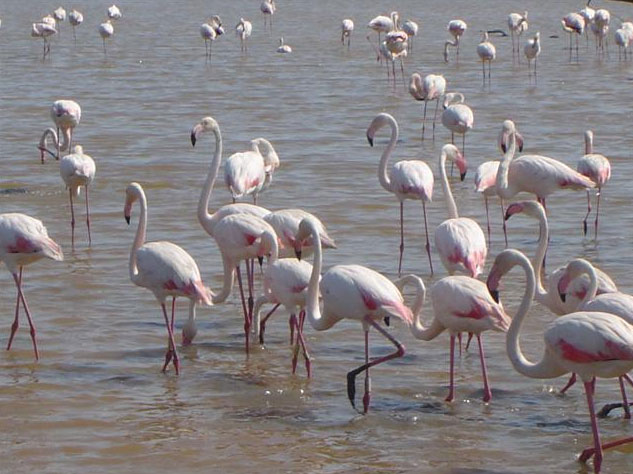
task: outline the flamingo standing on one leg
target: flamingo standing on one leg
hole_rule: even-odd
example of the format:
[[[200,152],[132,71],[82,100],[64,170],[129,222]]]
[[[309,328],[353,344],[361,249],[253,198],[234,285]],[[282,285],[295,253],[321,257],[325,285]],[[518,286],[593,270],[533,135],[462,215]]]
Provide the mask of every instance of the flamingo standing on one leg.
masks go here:
[[[247,39],[251,36],[252,30],[252,23],[242,18],[241,18],[235,28],[236,34],[240,37],[241,47],[241,52],[247,52]]]
[[[94,161],[89,155],[83,153],[83,148],[79,145],[74,145],[73,153],[63,157],[60,162],[60,174],[69,191],[69,195],[71,212],[71,244],[74,249],[74,238],[75,220],[73,204],[73,197],[77,198],[80,193],[80,187],[84,186],[86,198],[86,220],[88,233],[89,245],[91,245],[89,198],[89,186],[92,182],[95,176],[96,168]]]
[[[394,24],[391,18],[383,15],[379,15],[374,18],[368,23],[367,27],[377,32],[378,34],[378,46],[380,49],[381,41],[381,33],[387,33],[394,28]],[[377,61],[381,60],[380,53],[377,56]]]
[[[365,336],[365,363],[347,374],[347,392],[351,404],[355,409],[355,380],[358,373],[365,372],[365,387],[363,399],[363,414],[368,412],[371,394],[369,369],[379,364],[404,355],[405,351],[404,346],[376,322],[386,317],[396,317],[408,324],[413,323],[413,313],[405,304],[401,293],[393,283],[382,275],[366,267],[355,265],[335,265],[321,276],[322,260],[322,252],[317,223],[308,218],[302,221],[295,240],[301,241],[310,235],[315,243],[313,266],[309,282],[306,306],[306,317],[316,331],[327,330],[343,319],[353,319],[361,322]],[[396,352],[371,360],[369,358],[369,330],[371,326],[395,346]],[[422,305],[418,294],[414,310],[419,311]],[[319,306],[319,290],[323,301],[323,312]],[[423,286],[419,278],[411,275],[410,278],[415,279]]]
[[[347,37],[347,46],[349,50],[351,41],[351,35],[354,29],[354,24],[353,20],[349,19],[344,19],[341,24],[341,41],[344,45]]]
[[[387,172],[387,164],[392,152],[396,145],[399,131],[397,123],[393,116],[382,112],[372,120],[366,134],[369,142],[372,147],[376,131],[388,124],[391,128],[391,136],[390,141],[381,158],[378,171],[378,176],[380,183],[384,189],[395,194],[400,203],[400,248],[398,268],[398,275],[401,275],[402,261],[404,249],[404,235],[403,212],[404,200],[409,199],[422,201],[426,236],[426,249],[432,275],[433,267],[431,258],[426,209],[426,202],[432,201],[433,183],[433,173],[427,164],[419,160],[409,160],[396,162],[390,172]]]
[[[57,33],[55,26],[43,21],[32,24],[31,37],[42,38],[44,42],[43,45],[43,59],[45,59],[46,55],[50,53],[50,41],[47,39],[51,36]]]
[[[82,13],[74,9],[73,9],[68,16],[70,24],[72,25],[73,31],[73,36],[75,43],[76,41],[76,33],[75,28],[81,24],[83,23],[84,18]]]
[[[441,75],[429,74],[425,76],[423,81],[419,73],[412,73],[411,80],[409,87],[410,94],[417,100],[424,101],[424,106],[422,126],[422,139],[424,139],[427,102],[432,100],[436,100],[436,105],[433,120],[432,128],[433,132],[432,136],[434,140],[435,127],[437,112],[439,106],[440,98],[445,94],[446,84],[445,78]]]
[[[57,142],[57,152],[56,159],[59,159],[61,151],[70,150],[72,145],[72,139],[74,128],[79,124],[81,117],[81,108],[77,102],[70,100],[57,100],[52,104],[50,111],[50,115],[57,129],[57,137],[59,137],[61,129],[63,139],[61,143]]]
[[[603,155],[599,154],[593,152],[593,133],[590,129],[585,132],[585,155],[581,157],[577,164],[577,171],[592,180],[597,187],[597,207],[595,221],[594,225],[595,229],[595,237],[597,241],[598,229],[598,224],[600,204],[601,192],[603,186],[609,181],[611,174],[611,169],[609,160]],[[583,234],[587,235],[587,219],[591,211],[591,202],[589,189],[587,189],[587,198],[588,208],[587,213],[583,221]]]
[[[248,151],[244,152],[235,153],[227,158],[224,169],[224,176],[225,182],[235,204],[236,199],[252,194],[254,203],[256,206],[258,193],[263,189],[266,178],[266,167],[263,156],[259,151],[258,142],[253,140],[251,143],[252,149]]]
[[[407,34],[408,38],[408,48],[409,52],[412,52],[413,46],[413,39],[418,33],[419,28],[418,23],[412,20],[405,20],[402,25],[402,30]]]
[[[622,53],[624,53],[624,59],[626,62],[627,56],[627,51],[632,39],[632,32],[625,28],[621,28],[615,31],[614,37],[614,41],[618,47],[618,57],[621,61]]]
[[[212,51],[212,45],[217,35],[215,28],[207,22],[204,22],[200,27],[200,34],[205,43],[205,54],[206,58],[210,58]]]
[[[41,221],[21,213],[6,213],[0,215],[0,261],[3,261],[12,275],[17,288],[17,297],[14,322],[11,327],[11,332],[6,350],[10,350],[15,334],[19,326],[19,312],[21,303],[24,309],[30,328],[30,332],[36,361],[40,358],[36,338],[36,329],[22,289],[22,279],[23,267],[43,258],[47,258],[58,261],[63,261],[63,254],[60,246],[48,236],[47,230]]]
[[[485,72],[485,63],[488,62],[488,81],[490,84],[491,67],[491,63],[496,57],[496,48],[489,40],[488,32],[484,31],[482,37],[482,42],[478,43],[477,50],[478,55],[482,61],[483,81],[485,86],[486,75]]]
[[[592,428],[595,447],[584,450],[579,458],[582,463],[594,455],[594,472],[600,473],[603,454],[603,450],[633,441],[633,437],[623,439],[601,445],[594,405],[595,377],[610,378],[623,376],[633,368],[633,326],[617,316],[608,313],[592,312],[576,312],[558,318],[546,328],[544,335],[545,351],[541,360],[535,363],[528,360],[522,352],[519,343],[519,332],[534,297],[535,285],[534,271],[528,259],[517,250],[506,250],[498,255],[489,275],[487,284],[491,293],[498,299],[498,285],[500,278],[513,267],[519,265],[524,269],[527,279],[526,289],[518,312],[513,318],[507,334],[507,351],[513,366],[519,373],[532,378],[555,378],[570,372],[577,373],[584,382]]]
[[[520,39],[523,32],[527,30],[529,26],[527,21],[528,13],[526,10],[523,14],[514,12],[509,14],[507,22],[510,30],[512,42],[512,54],[514,60],[515,54],[520,62],[520,53],[519,49],[520,45]],[[515,49],[515,42],[517,47]],[[516,36],[516,43],[515,41],[515,35]]]
[[[135,238],[130,253],[129,267],[130,279],[134,284],[148,289],[153,292],[162,309],[169,338],[168,346],[162,371],[165,372],[171,361],[178,375],[180,366],[173,333],[174,329],[174,307],[175,299],[180,296],[188,298],[190,302],[190,320],[188,324],[195,322],[195,303],[202,303],[212,305],[212,294],[202,281],[198,267],[192,257],[181,247],[167,241],[145,242],[147,222],[147,199],[140,184],[134,182],[127,186],[124,212],[124,216],[128,224],[130,223],[131,209],[134,202],[140,201],[140,216]],[[172,317],[170,322],[165,305],[166,297],[172,297]]]
[[[536,32],[533,38],[530,39],[529,38],[524,47],[524,53],[528,62],[528,76],[531,77],[532,76],[531,69],[531,65],[532,59],[534,62],[534,70],[533,74],[536,82],[537,68],[537,58],[541,51],[540,38],[540,32]]]
[[[56,21],[58,26],[57,27],[58,32],[61,37],[61,22],[65,21],[67,16],[66,10],[62,7],[61,6],[54,10],[52,15],[53,17]]]

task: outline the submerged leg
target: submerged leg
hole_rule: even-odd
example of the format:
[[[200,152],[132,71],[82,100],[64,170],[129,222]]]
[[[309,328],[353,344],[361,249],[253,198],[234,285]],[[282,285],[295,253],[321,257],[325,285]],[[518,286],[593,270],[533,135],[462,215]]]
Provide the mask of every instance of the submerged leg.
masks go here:
[[[492,396],[491,391],[489,385],[486,366],[485,361],[485,357],[483,347],[481,340],[481,333],[476,335],[477,338],[480,356],[480,360],[482,369],[482,373],[484,386],[484,392],[483,400],[486,404],[491,400]]]
[[[449,386],[449,392],[444,401],[452,402],[454,398],[454,360],[455,338],[455,334],[450,334],[450,353]]]
[[[86,219],[87,227],[89,242],[89,247],[91,244],[91,239],[90,220],[89,199],[89,189],[88,191],[89,186],[87,185],[85,186],[86,200],[86,215],[87,215]]]
[[[11,327],[11,332],[6,350],[10,350],[13,340],[19,326],[19,312],[20,296],[18,291],[16,298],[15,318],[13,323]],[[18,278],[18,282],[22,283],[21,282],[22,278],[22,267],[20,267]]]
[[[250,329],[249,320],[249,315],[244,294],[240,267],[239,264],[236,268],[236,272],[238,283],[242,304],[244,315],[244,327],[245,335],[246,353],[249,354],[249,327]],[[249,262],[246,262],[247,267]]]
[[[583,229],[583,235],[586,236],[587,234],[587,220],[590,214],[592,208],[591,205],[590,192],[591,191],[587,190],[587,212],[584,218],[582,223]]]
[[[30,328],[30,333],[33,345],[36,360],[39,360],[39,353],[37,345],[36,336],[36,331],[29,309],[25,298],[23,293],[21,283],[22,285],[21,277],[22,267],[20,267],[20,275],[14,273],[12,274],[18,290],[18,296],[22,303]]]
[[[166,327],[168,332],[168,349],[166,353],[164,367],[163,365],[162,371],[165,372],[169,363],[173,357],[173,362],[175,370],[177,375],[179,374],[179,361],[172,329],[170,322],[164,302],[160,304],[164,315]]]
[[[586,394],[594,441],[594,445],[593,449],[587,449],[583,451],[578,460],[585,463],[594,454],[594,472],[599,473],[600,471],[603,454],[598,427],[597,420],[594,409],[594,399],[593,401],[595,377],[592,381],[586,382],[584,383]]]
[[[278,302],[271,310],[270,310],[262,320],[260,323],[259,327],[260,335],[259,333],[259,338],[260,344],[264,344],[264,338],[265,326],[267,321],[280,305]]]
[[[401,239],[400,240],[399,254],[398,273],[399,278],[401,274],[401,272],[403,255],[404,247],[404,240],[403,217],[403,201],[401,201],[400,204],[400,235]]]

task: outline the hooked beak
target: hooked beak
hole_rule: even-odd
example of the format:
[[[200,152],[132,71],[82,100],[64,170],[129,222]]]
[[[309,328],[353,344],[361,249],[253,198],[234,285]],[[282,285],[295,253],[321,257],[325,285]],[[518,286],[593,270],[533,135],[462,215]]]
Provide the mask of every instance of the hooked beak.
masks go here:
[[[387,327],[391,326],[390,325],[390,318],[391,317],[388,316],[384,317],[384,322]]]
[[[371,137],[368,133],[367,135],[367,139],[371,147],[372,146],[373,148],[373,137]]]
[[[126,215],[124,216],[126,221],[129,226],[130,222],[131,219],[129,215]]]
[[[464,173],[460,173],[460,180],[463,181],[464,181],[464,180],[466,176],[466,172],[462,172]]]
[[[499,303],[499,291],[497,290],[489,290],[489,292],[491,296],[496,303]]]
[[[201,124],[198,124],[193,127],[190,137],[192,145],[192,146],[196,147],[195,146],[197,139],[202,130],[202,128]]]
[[[565,303],[566,301],[566,293],[559,293],[559,296],[562,302]]]
[[[261,269],[262,266],[264,261],[264,257],[263,256],[259,256],[257,257],[258,261],[258,262],[260,266]]]

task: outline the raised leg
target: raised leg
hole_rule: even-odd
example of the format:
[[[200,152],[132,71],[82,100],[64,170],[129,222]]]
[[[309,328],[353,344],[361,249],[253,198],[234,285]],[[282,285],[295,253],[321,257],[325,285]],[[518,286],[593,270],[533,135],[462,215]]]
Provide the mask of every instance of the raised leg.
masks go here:
[[[264,344],[264,338],[265,326],[267,321],[280,305],[278,302],[271,310],[270,310],[262,320],[259,325],[259,340],[260,344]],[[291,342],[292,344],[292,339]]]
[[[427,214],[426,212],[425,201],[426,200],[422,199],[423,208],[424,220],[425,227],[426,241],[425,247],[427,252],[431,273],[432,276],[434,272],[433,267],[431,256],[430,245],[428,229]]]
[[[367,413],[369,406],[371,390],[368,369],[371,367],[395,358],[404,356],[405,350],[404,346],[378,324],[367,316],[364,321],[372,326],[386,338],[396,347],[396,351],[386,356],[375,359],[370,362],[368,358],[368,331],[365,332],[365,364],[351,371],[347,375],[347,385],[348,397],[355,410],[356,408],[354,399],[355,397],[355,378],[360,372],[367,371],[365,382],[365,393],[363,399],[363,405],[364,409],[363,413]]]
[[[403,218],[403,201],[401,201],[400,204],[400,235],[401,239],[400,240],[399,254],[398,273],[399,278],[401,274],[401,272],[403,255],[404,247],[404,241]]]
[[[625,414],[624,417],[626,419],[631,419],[631,415],[628,401],[625,389],[623,377],[618,377],[621,392],[623,404],[623,409]]]
[[[560,394],[563,394],[576,383],[577,377],[575,373],[572,373],[572,374],[566,385],[560,390]]]
[[[86,203],[86,220],[88,233],[89,243],[89,247],[91,244],[91,237],[90,220],[89,199],[89,186],[87,185],[86,184],[85,189],[86,197],[85,195]]]
[[[450,358],[449,381],[449,392],[444,401],[451,402],[454,400],[454,360],[455,338],[455,334],[450,334]]]
[[[164,315],[166,327],[168,332],[168,349],[166,353],[165,362],[162,371],[165,372],[170,361],[173,359],[173,363],[177,376],[179,373],[179,361],[172,329],[164,302],[160,304]]]
[[[492,396],[488,380],[485,358],[483,347],[481,340],[481,334],[476,334],[479,349],[481,366],[482,368],[482,372],[484,387],[484,393],[483,400],[486,404],[491,400]]]
[[[469,332],[466,344],[465,351],[468,351],[470,343],[471,343],[473,337],[473,333],[471,332]]]
[[[16,298],[15,318],[13,323],[11,327],[11,332],[6,350],[10,350],[13,340],[19,326],[19,312],[20,296],[18,291]],[[20,267],[18,277],[18,281],[21,285],[22,275],[22,267]]]
[[[587,220],[591,211],[591,205],[590,192],[591,191],[587,190],[587,212],[583,220],[583,235],[586,236],[587,234]]]

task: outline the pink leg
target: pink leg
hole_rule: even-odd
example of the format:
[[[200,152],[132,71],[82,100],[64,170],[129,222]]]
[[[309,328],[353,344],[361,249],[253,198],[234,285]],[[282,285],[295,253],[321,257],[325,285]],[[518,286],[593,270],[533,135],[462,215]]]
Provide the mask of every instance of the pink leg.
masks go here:
[[[299,346],[298,337],[297,342],[293,347],[292,368],[292,372],[293,376],[296,372],[296,369],[298,357]],[[298,328],[296,315],[294,313],[290,315],[289,323],[292,329],[297,328],[297,332],[298,332]]]
[[[473,337],[473,333],[469,332],[468,335],[467,341],[465,349],[467,351],[471,342]]]
[[[485,361],[485,357],[483,347],[481,340],[481,334],[476,334],[480,355],[480,360],[482,369],[482,373],[484,385],[484,394],[483,400],[486,404],[491,400],[492,396],[491,391],[489,385],[486,366]]]
[[[175,303],[176,297],[172,297],[171,317],[171,320],[170,324],[172,332],[173,333],[174,332],[175,322]]]
[[[488,200],[486,195],[484,194],[485,207],[486,211],[487,225],[488,245],[489,249],[491,246],[491,230],[489,214]]]
[[[86,213],[87,217],[86,220],[88,233],[89,243],[89,247],[91,244],[91,239],[90,220],[89,199],[89,193],[88,186],[85,186],[86,200]]]
[[[30,334],[32,339],[35,356],[36,360],[39,360],[39,353],[37,345],[36,336],[36,331],[29,309],[21,287],[21,267],[19,275],[14,273],[12,274],[18,290],[18,296],[21,301],[25,311],[30,328]]]
[[[462,356],[462,333],[457,333],[457,337],[459,349],[459,353],[460,359]]]
[[[425,98],[424,103],[423,119],[422,126],[422,140],[424,140],[425,130],[425,118],[426,118],[427,102],[428,102]]]
[[[593,398],[595,386],[595,377],[592,381],[584,383],[591,422],[594,441],[594,447],[589,455],[588,450],[583,451],[578,461],[585,462],[590,458],[593,453],[594,456],[594,472],[599,473],[600,471],[602,459],[602,449],[598,427],[597,420],[594,409],[594,403]]]
[[[370,380],[368,370],[369,368],[397,357],[402,357],[405,352],[405,347],[378,324],[370,318],[366,317],[364,321],[372,326],[392,343],[396,347],[396,351],[386,356],[375,359],[370,362],[368,356],[369,352],[368,343],[369,345],[368,332],[365,332],[365,364],[351,371],[347,375],[347,385],[348,397],[354,409],[356,408],[354,399],[356,390],[355,387],[355,377],[361,372],[366,371],[365,388],[365,393],[363,398],[364,414],[368,411],[370,399]]]
[[[595,223],[594,222],[595,230],[595,238],[597,242],[598,230],[599,213],[600,207],[601,189],[599,186],[597,196],[597,205]]]
[[[10,350],[13,340],[19,326],[19,311],[20,297],[18,292],[16,299],[15,318],[13,323],[11,327],[11,332],[7,347],[7,350]],[[20,269],[18,277],[18,280],[21,284],[22,276],[22,266]]]
[[[404,248],[404,241],[403,218],[403,201],[401,201],[400,204],[400,231],[401,237],[400,242],[399,253],[398,276],[402,275],[401,274],[402,261]]]
[[[250,329],[249,320],[249,314],[246,305],[243,288],[240,268],[239,265],[236,268],[237,279],[244,313],[244,327],[245,335],[246,353],[248,356],[249,350],[249,327]],[[247,267],[249,262],[246,262]]]
[[[507,249],[508,245],[507,228],[506,224],[505,213],[505,212],[503,199],[501,199],[502,222],[503,229],[505,242],[505,246]]]
[[[575,384],[576,380],[576,374],[574,373],[573,372],[569,380],[565,386],[560,390],[560,393],[563,394],[570,388]]]
[[[434,273],[430,249],[430,244],[428,230],[428,226],[426,210],[425,203],[424,199],[422,199],[424,218],[425,228],[426,242],[425,247],[428,256],[431,273],[432,276]]]
[[[624,374],[624,375],[620,376],[625,380],[632,386],[633,386],[633,380],[628,374]]]
[[[587,212],[583,220],[583,235],[585,235],[586,237],[587,231],[587,220],[589,216],[591,211],[591,207],[590,192],[591,191],[587,190]]]
[[[622,396],[623,405],[623,409],[625,413],[624,418],[627,419],[631,419],[631,415],[628,401],[626,393],[625,388],[623,377],[619,377],[619,383]]]
[[[264,337],[265,327],[266,323],[269,318],[276,310],[280,305],[281,304],[276,304],[266,315],[262,320],[260,323],[260,337],[259,335],[260,344],[264,344]],[[292,345],[292,341],[291,339],[291,343]],[[292,332],[292,327],[291,330]]]
[[[164,303],[161,303],[169,339],[168,342],[168,349],[166,354],[165,361],[162,371],[165,372],[169,363],[173,357],[173,362],[175,370],[177,375],[179,374],[179,366],[180,366],[172,329],[165,305]]]
[[[450,338],[450,372],[449,393],[445,399],[445,401],[450,402],[454,401],[454,359],[455,339],[455,335],[451,333]]]
[[[74,237],[75,221],[73,203],[73,198],[72,194],[73,192],[72,188],[70,189],[69,190],[70,203],[71,213],[71,246],[74,250]]]
[[[247,260],[246,263],[247,280],[248,286],[248,329],[249,333],[252,321],[253,305],[254,305],[253,294],[253,272],[254,268],[250,264],[251,262]]]
[[[303,325],[305,318],[305,311],[302,310],[299,315],[297,330],[297,336],[298,342],[301,346],[302,352],[304,357],[306,370],[308,378],[311,378],[311,361],[303,333]]]

